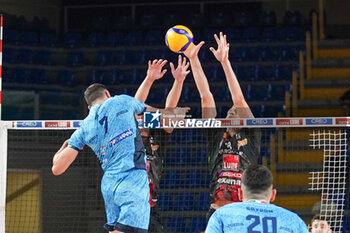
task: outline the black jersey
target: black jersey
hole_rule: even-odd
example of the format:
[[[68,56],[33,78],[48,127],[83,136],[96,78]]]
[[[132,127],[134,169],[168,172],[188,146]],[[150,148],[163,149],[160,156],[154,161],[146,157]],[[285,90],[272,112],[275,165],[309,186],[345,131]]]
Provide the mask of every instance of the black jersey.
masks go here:
[[[208,155],[210,160],[211,178],[210,187],[211,201],[212,203],[222,199],[233,202],[238,201],[238,188],[240,188],[242,172],[251,164],[257,164],[260,155],[261,133],[261,129],[244,128],[231,137],[229,133],[224,129],[207,129]]]
[[[155,206],[158,199],[159,189],[159,185],[161,177],[163,174],[163,169],[162,162],[164,158],[165,154],[165,144],[170,140],[170,134],[161,129],[159,130],[151,130],[148,137],[142,136],[147,158],[147,170],[150,188],[150,201],[151,207]]]

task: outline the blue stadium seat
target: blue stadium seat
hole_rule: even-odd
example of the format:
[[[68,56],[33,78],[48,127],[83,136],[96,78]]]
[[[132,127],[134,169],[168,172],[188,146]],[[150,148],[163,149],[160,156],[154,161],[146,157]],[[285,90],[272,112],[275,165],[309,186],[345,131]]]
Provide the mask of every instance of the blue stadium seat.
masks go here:
[[[267,13],[268,12],[262,12],[262,15],[261,13],[259,19],[259,23],[261,26],[268,27],[272,27],[276,26],[277,22],[276,16],[275,12],[271,12]]]
[[[158,23],[157,16],[154,14],[145,14],[140,16],[140,20],[139,24],[142,29],[153,29]]]
[[[227,27],[230,23],[230,15],[228,13],[224,12],[217,12],[219,13],[214,13],[211,17],[211,25],[216,28],[220,28]]]
[[[160,193],[159,196],[157,204],[158,208],[163,211],[168,211],[172,209],[173,207],[173,198],[171,194],[167,193]]]
[[[50,92],[39,92],[39,99],[41,104],[50,105],[58,104],[62,104],[62,96],[61,92],[57,91],[54,91]]]
[[[231,55],[233,55],[234,60],[241,62],[245,61],[249,61],[251,57],[250,53],[250,49],[247,47],[245,47],[241,46],[243,47],[238,47],[234,50],[235,51],[231,50]]]
[[[191,233],[193,233],[204,232],[206,227],[206,219],[203,217],[194,217],[189,224],[189,225],[186,232]]]
[[[284,71],[283,66],[282,66],[278,64],[275,64],[271,66],[270,65],[269,74],[268,76],[270,77],[269,80],[282,80],[286,79],[286,75],[290,75],[291,77],[291,72],[290,74],[286,74]]]
[[[253,21],[253,14],[251,12],[237,11],[234,16],[235,20],[234,21],[236,26],[241,27],[247,27],[252,25]]]
[[[278,117],[278,114],[281,113],[282,113],[283,116],[285,114],[285,110],[284,105],[278,105],[276,106],[265,106],[263,113],[263,117]]]
[[[144,71],[136,68],[132,68],[134,69],[129,70],[128,74],[125,78],[125,82],[128,84],[134,84],[141,83],[145,77],[147,75],[143,72]],[[160,98],[160,100],[164,100],[164,98]]]
[[[91,32],[88,37],[87,42],[87,46],[90,47],[99,47],[104,45],[106,39],[104,34],[101,32]]]
[[[36,32],[32,31],[25,31],[21,33],[20,34],[20,43],[24,45],[33,46],[37,46],[39,41],[38,34]]]
[[[282,29],[281,38],[281,40],[290,41],[295,41],[300,40],[300,32],[298,28],[294,27],[286,27]]]
[[[163,18],[163,25],[165,28],[169,28],[174,26],[178,24],[179,24],[179,20],[181,20],[181,19],[179,15],[173,14],[169,13],[171,14],[166,14]]]
[[[33,64],[34,62],[34,52],[32,50],[28,49],[20,49],[17,56],[17,62],[23,64]]]
[[[35,58],[35,62],[36,64],[45,65],[54,65],[53,59],[51,51],[47,50],[42,50],[38,51]]]
[[[22,67],[17,67],[13,69],[13,75],[12,75],[14,82],[21,83],[28,83],[29,77],[29,71],[26,69]]]
[[[65,35],[64,42],[64,47],[67,48],[76,48],[81,47],[81,35],[77,33],[68,33]]]
[[[183,186],[183,180],[181,179],[181,175],[180,171],[176,170],[170,170],[166,172],[163,178],[160,183],[160,187],[167,188],[178,188]]]
[[[124,38],[122,33],[118,32],[109,32],[107,36],[107,43],[106,45],[110,47],[114,47],[123,45],[124,44],[124,40],[123,40]]]
[[[252,81],[261,81],[265,80],[266,76],[263,67],[259,65],[253,65],[248,68],[247,79],[247,80]]]
[[[250,28],[246,28],[243,32],[242,41],[245,42],[254,42],[258,41],[259,36],[260,38],[260,33],[258,29],[259,28],[253,27],[248,27]]]
[[[302,25],[302,17],[300,12],[298,11],[290,12],[292,11],[286,11],[284,17],[284,25],[287,26],[296,26],[298,27]]]
[[[62,115],[62,119],[65,120],[76,120],[78,119],[78,115],[76,110],[74,109],[67,109],[63,111]]]
[[[224,81],[225,79],[225,78],[222,68],[220,66],[214,65],[216,66],[212,66],[208,68],[207,76],[209,81],[209,82]]]
[[[293,59],[294,58],[293,55],[291,48],[288,46],[282,45],[284,46],[277,46],[274,50],[275,57],[280,61],[289,61]]]
[[[16,106],[3,106],[2,115],[2,120],[19,120],[21,117],[20,109]]]
[[[6,29],[8,30],[4,30],[4,41],[3,39],[4,44],[14,45],[18,45],[20,40],[19,32],[16,30]]]
[[[246,100],[250,101],[251,100],[251,96],[252,86],[251,84],[245,84],[241,85],[241,88],[244,96]]]
[[[204,165],[208,164],[208,157],[206,148],[198,148],[196,152],[192,155],[192,160],[191,158],[192,163],[190,164],[197,165]],[[197,134],[197,139],[198,141],[199,137]]]
[[[75,80],[74,75],[71,71],[67,70],[60,70],[58,76],[58,83],[63,86],[75,86],[76,84]]]
[[[265,46],[260,46],[256,48],[256,54],[259,61],[271,61],[275,60],[275,57],[272,50],[271,51],[271,47]]]
[[[227,28],[229,29],[225,30],[225,33],[227,37],[227,41],[232,44],[235,43],[239,42],[241,38],[241,35],[239,29],[235,28]]]
[[[147,31],[146,34],[145,38],[146,40],[146,45],[162,45],[164,42],[164,34],[163,36],[160,30],[149,30],[151,31]]]
[[[190,154],[187,148],[179,148],[175,150],[174,155],[175,156],[177,160],[177,164],[187,165],[189,163],[190,159]],[[186,135],[184,136],[182,136],[182,142],[186,142]],[[184,135],[183,133],[182,135]]]
[[[130,45],[135,46],[144,44],[144,37],[142,32],[140,31],[129,31],[126,36],[126,37],[125,41],[127,45]]]
[[[203,27],[205,20],[204,16],[202,14],[196,13],[192,13],[194,14],[189,14],[188,16],[188,20],[187,20],[191,26],[191,28],[196,29],[198,29],[203,28]]]
[[[69,52],[67,56],[67,60],[66,65],[72,67],[78,67],[84,65],[84,54],[82,52],[78,51],[72,51],[74,52]]]
[[[108,84],[104,83],[103,75],[103,71],[94,69],[90,71],[87,78],[85,82],[86,85],[89,85],[93,83],[101,83],[106,85]]]
[[[30,81],[31,83],[40,84],[46,84],[47,82],[46,75],[46,71],[43,69],[33,69],[32,71],[31,69],[30,77]]]
[[[152,56],[154,57],[152,58],[163,59],[169,59],[170,61],[169,55],[169,51],[171,51],[167,48],[160,48],[162,49],[157,49],[153,50]],[[151,61],[154,59],[150,59]]]
[[[193,210],[194,204],[194,197],[192,193],[180,193],[175,199],[174,203],[174,207],[173,210],[176,211],[186,211]]]
[[[265,107],[265,105],[253,105],[255,106],[251,106],[252,114],[253,112],[254,117],[259,118],[260,118],[264,117]]]
[[[210,197],[209,193],[205,193],[207,192],[204,193],[200,193],[200,194],[196,203],[195,204],[195,210],[204,211],[209,209],[210,203]]]
[[[112,56],[113,55],[111,51],[101,50],[103,51],[99,51],[97,56],[96,58],[95,65],[98,66],[107,66],[111,64]]]
[[[214,35],[215,34],[217,34],[218,36],[219,30],[217,29],[209,28],[204,30],[203,38],[208,44],[208,41],[213,43],[215,42]]]
[[[47,32],[45,33],[41,33],[40,36],[40,45],[48,47],[56,47],[58,44],[57,37],[55,33],[51,32]]]
[[[17,63],[17,55],[14,49],[12,48],[3,48],[3,62],[6,63],[11,63],[9,64]]]
[[[130,30],[130,28],[132,28],[134,24],[134,20],[132,19],[131,15],[122,15],[117,18],[116,19],[113,24],[113,30],[117,31],[122,30]]]
[[[14,82],[12,74],[13,74],[12,69],[8,68],[7,66],[3,66],[2,69],[2,81],[5,83],[9,83]]]
[[[268,28],[264,28],[262,32],[261,39],[264,42],[274,42],[278,40],[279,38],[279,36],[278,29],[274,27],[266,27]]]
[[[202,172],[199,170],[190,170],[186,172],[185,177],[185,182],[184,184],[186,188],[196,188],[204,186],[204,180],[202,183]]]
[[[96,17],[91,20],[90,27],[89,29],[94,32],[104,32],[108,30],[110,26],[110,23],[107,17]]]
[[[177,233],[184,232],[186,229],[186,223],[184,218],[169,218],[167,223],[167,227],[166,232]]]
[[[122,81],[123,76],[121,74],[120,70],[116,69],[115,69],[108,71],[103,74],[103,83],[106,85],[117,85],[121,83]]]
[[[288,85],[271,85],[271,91],[270,100],[279,101],[284,101],[285,97],[285,92],[287,91],[291,91],[291,84],[286,84]]]
[[[116,50],[118,51],[113,52],[112,59],[112,61],[111,61],[113,65],[121,65],[128,64],[127,56],[129,55],[129,51],[125,50],[126,49],[122,49],[120,50]]]

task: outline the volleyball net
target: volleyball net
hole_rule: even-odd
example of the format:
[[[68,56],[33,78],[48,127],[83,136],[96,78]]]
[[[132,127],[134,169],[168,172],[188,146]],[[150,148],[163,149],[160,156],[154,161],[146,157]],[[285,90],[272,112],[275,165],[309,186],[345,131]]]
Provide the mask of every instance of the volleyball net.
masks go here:
[[[260,150],[258,162],[269,167],[274,176],[274,185],[278,192],[274,203],[297,213],[309,224],[314,214],[319,213],[321,217],[329,222],[334,232],[346,232],[345,229],[349,230],[349,185],[347,160],[349,159],[349,132],[350,118],[296,118],[218,119],[212,121],[221,123],[204,125],[203,119],[185,119],[183,126],[177,125],[171,135],[164,136],[163,129],[152,129],[150,134],[157,139],[159,148],[158,155],[162,160],[163,168],[161,174],[159,193],[156,199],[156,208],[165,232],[199,232],[205,229],[205,217],[210,205],[209,188],[211,165],[210,144],[218,140],[216,137],[227,128],[238,128],[245,132],[246,138],[237,138],[239,146],[247,146],[257,130],[261,132],[261,138],[257,145]],[[105,232],[103,225],[105,221],[104,203],[100,190],[100,183],[103,172],[94,153],[86,146],[68,170],[62,176],[54,176],[51,171],[53,156],[63,143],[80,125],[80,121],[0,121],[0,205],[0,233],[21,232],[33,233],[50,232],[95,232]],[[230,176],[223,174],[222,180]]]

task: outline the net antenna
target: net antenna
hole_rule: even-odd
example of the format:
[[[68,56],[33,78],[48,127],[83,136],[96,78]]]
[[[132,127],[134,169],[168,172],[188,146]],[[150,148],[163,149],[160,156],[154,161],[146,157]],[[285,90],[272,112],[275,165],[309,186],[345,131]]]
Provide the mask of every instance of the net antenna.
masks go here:
[[[5,233],[5,216],[6,194],[6,186],[7,164],[7,128],[3,125],[1,121],[2,117],[1,107],[2,97],[2,56],[3,26],[3,16],[4,15],[0,14],[0,162],[0,216],[0,233]]]
[[[345,129],[340,130],[314,130],[311,136],[310,141],[312,149],[319,149],[323,148],[323,171],[311,172],[311,186],[309,189],[313,191],[321,191],[320,212],[320,219],[328,222],[334,232],[341,232],[341,228],[342,228],[346,190],[346,170],[347,166],[346,162],[347,146],[347,134]]]

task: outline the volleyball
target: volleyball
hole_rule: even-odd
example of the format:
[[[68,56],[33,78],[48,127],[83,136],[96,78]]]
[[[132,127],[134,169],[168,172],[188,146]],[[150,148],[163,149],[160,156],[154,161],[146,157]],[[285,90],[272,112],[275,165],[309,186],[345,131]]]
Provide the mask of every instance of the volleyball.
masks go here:
[[[167,46],[170,50],[174,52],[181,53],[185,51],[192,45],[193,39],[193,35],[189,28],[185,26],[181,25],[177,25],[172,27],[167,31],[165,38],[165,42]]]

